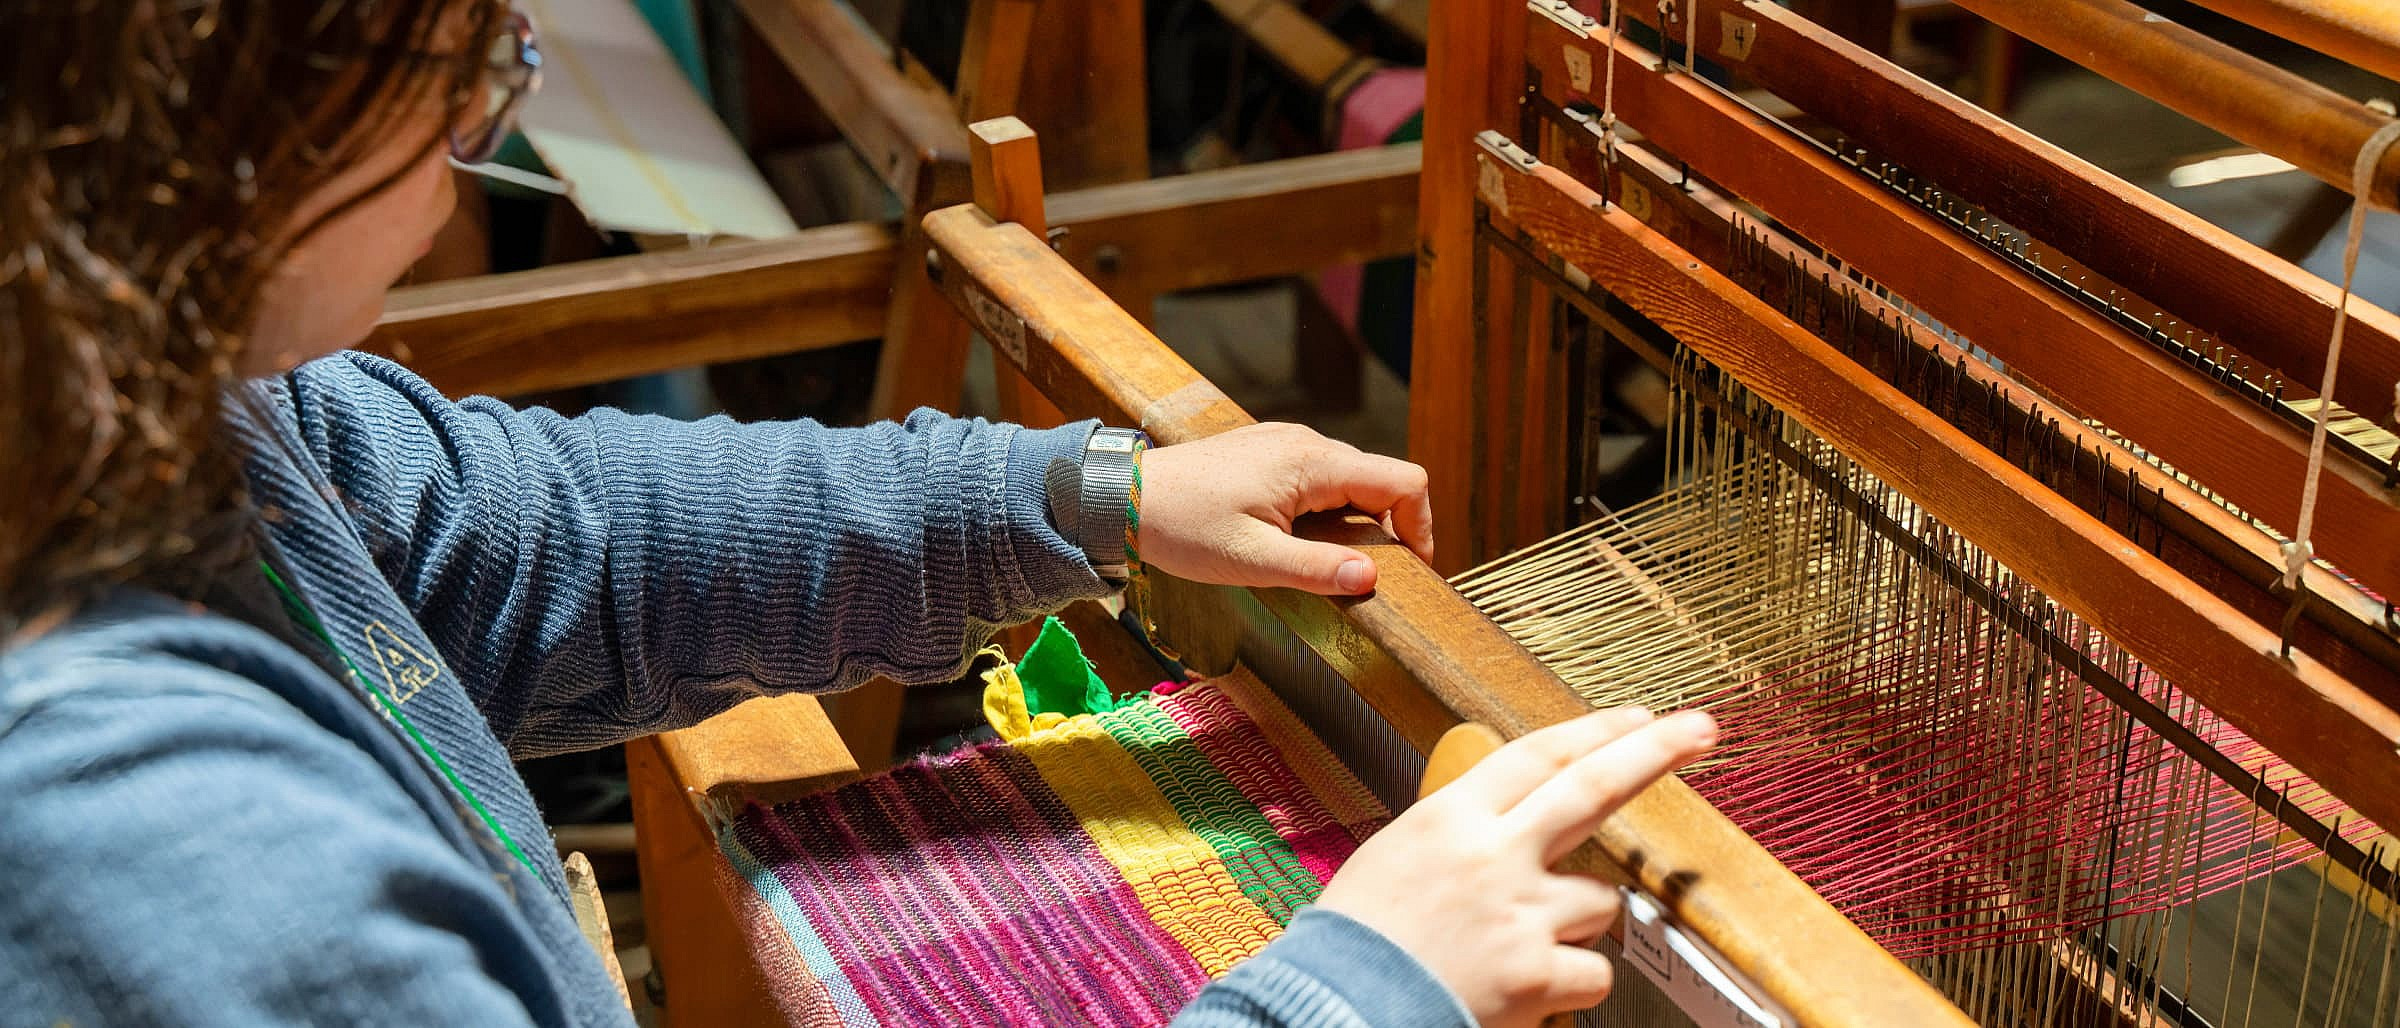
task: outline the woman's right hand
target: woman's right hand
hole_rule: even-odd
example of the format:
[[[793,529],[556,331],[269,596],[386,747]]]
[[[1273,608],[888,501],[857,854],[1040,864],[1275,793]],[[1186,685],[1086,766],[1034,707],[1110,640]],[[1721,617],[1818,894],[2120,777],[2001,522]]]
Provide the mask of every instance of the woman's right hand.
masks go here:
[[[1614,973],[1607,959],[1589,948],[1617,919],[1620,901],[1616,887],[1589,875],[1554,872],[1550,867],[1592,834],[1602,820],[1649,784],[1713,746],[1717,727],[1705,712],[1686,711],[1660,719],[1637,707],[1599,712],[1533,732],[1502,747],[1447,786],[1418,802],[1362,845],[1326,887],[1318,904],[1372,927],[1414,956],[1459,997],[1484,1026],[1532,1025],[1550,1014],[1589,1007],[1607,997]]]

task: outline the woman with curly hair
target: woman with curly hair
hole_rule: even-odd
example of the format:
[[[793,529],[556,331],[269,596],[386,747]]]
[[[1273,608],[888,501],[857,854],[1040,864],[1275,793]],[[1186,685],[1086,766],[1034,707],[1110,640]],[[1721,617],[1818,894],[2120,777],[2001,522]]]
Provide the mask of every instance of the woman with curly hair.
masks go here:
[[[878,674],[918,682],[951,678],[994,629],[1108,591],[1109,555],[1048,490],[1105,456],[1092,423],[1039,432],[932,413],[857,429],[519,410],[485,398],[452,403],[395,363],[344,351],[372,329],[387,290],[423,252],[452,207],[450,161],[487,158],[537,77],[531,26],[494,0],[13,0],[0,6],[0,36],[18,49],[0,80],[0,595],[0,1022],[45,1024],[469,1023],[626,1024],[627,1013],[570,914],[563,872],[512,760],[606,745],[695,722],[759,692],[841,690]],[[1613,890],[1545,867],[1627,795],[1710,743],[1707,718],[1631,712],[1581,718],[1514,744],[1368,842],[1283,938],[1202,994],[1183,1016],[1194,1024],[1525,1022],[1605,995],[1611,968],[1583,947],[1614,918]],[[1421,554],[1433,545],[1423,471],[1285,426],[1265,426],[1144,456],[1138,549],[1158,569],[1195,580],[1357,593],[1373,589],[1375,566],[1357,551],[1288,536],[1292,516],[1350,505],[1381,515]]]

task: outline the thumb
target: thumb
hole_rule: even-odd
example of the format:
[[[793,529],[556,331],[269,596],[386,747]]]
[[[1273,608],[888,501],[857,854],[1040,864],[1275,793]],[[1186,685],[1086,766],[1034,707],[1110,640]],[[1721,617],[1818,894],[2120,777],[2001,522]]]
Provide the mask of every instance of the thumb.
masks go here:
[[[1238,585],[1295,588],[1323,595],[1355,595],[1372,591],[1377,577],[1375,564],[1365,555],[1349,547],[1295,538],[1262,521],[1251,521],[1249,528],[1234,537],[1228,558]]]

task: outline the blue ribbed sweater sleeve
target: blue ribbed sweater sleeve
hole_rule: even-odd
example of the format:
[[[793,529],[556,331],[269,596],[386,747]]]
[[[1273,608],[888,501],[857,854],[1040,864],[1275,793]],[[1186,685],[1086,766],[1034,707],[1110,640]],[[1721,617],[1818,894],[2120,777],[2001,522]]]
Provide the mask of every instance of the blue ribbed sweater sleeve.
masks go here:
[[[305,365],[290,378],[301,433],[371,554],[516,758],[583,749],[693,723],[761,691],[824,691],[856,686],[875,674],[915,683],[954,677],[993,631],[1104,591],[1086,560],[1048,524],[1044,475],[1053,457],[1077,455],[1090,423],[1040,432],[918,411],[904,422],[838,430],[807,421],[741,424],[720,417],[688,422],[602,410],[573,419],[480,397],[453,403],[395,363],[348,352]]]
[[[1471,1028],[1476,1021],[1458,998],[1416,959],[1375,930],[1338,912],[1312,907],[1298,912],[1286,933],[1204,990],[1174,1018],[1171,1028]]]

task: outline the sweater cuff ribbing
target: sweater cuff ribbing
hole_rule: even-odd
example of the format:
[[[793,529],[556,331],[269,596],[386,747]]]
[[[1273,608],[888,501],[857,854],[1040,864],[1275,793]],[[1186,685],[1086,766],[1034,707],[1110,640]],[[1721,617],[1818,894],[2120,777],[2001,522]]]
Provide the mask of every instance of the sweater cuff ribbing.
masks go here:
[[[1109,588],[1094,571],[1078,545],[1063,533],[1050,516],[1046,482],[1049,466],[1057,458],[1080,461],[1085,443],[1100,424],[1088,419],[1053,429],[1019,429],[1009,441],[1003,490],[1009,520],[1011,553],[1019,576],[1038,607],[1053,611],[1075,600],[1108,595]]]
[[[1471,1028],[1476,1022],[1461,1000],[1414,957],[1371,927],[1334,911],[1310,906],[1297,913],[1286,934],[1260,952],[1251,963],[1236,968],[1227,981],[1248,971],[1259,976],[1259,997],[1270,1007],[1280,1007],[1272,1023],[1294,1025],[1345,1021],[1385,1028]],[[1333,1016],[1325,1007],[1334,998],[1354,1019]]]

